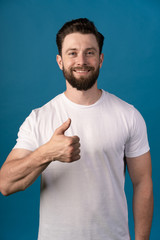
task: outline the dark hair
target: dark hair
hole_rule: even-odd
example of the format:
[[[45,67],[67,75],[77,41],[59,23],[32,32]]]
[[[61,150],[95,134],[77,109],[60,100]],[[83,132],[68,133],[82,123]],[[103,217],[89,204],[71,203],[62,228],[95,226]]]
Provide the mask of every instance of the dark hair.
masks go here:
[[[94,34],[97,40],[99,47],[100,54],[102,51],[103,44],[104,38],[104,36],[99,32],[97,30],[93,22],[90,21],[86,18],[79,18],[65,23],[61,29],[58,32],[56,36],[56,41],[59,53],[60,56],[62,53],[62,45],[65,37],[69,34],[77,32],[84,34],[90,34],[88,33]]]

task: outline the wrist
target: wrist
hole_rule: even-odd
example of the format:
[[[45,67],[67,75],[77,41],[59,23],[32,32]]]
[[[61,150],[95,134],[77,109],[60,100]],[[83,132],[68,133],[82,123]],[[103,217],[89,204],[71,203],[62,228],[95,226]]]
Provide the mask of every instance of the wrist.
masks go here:
[[[46,163],[48,163],[54,160],[52,155],[50,154],[49,153],[47,149],[47,143],[41,146],[37,149],[37,153],[41,162],[42,165]]]

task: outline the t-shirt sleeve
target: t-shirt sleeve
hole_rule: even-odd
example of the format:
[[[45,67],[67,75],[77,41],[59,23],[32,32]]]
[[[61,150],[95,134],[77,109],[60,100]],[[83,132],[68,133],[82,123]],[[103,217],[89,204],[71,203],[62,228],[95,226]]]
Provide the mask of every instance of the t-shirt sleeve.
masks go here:
[[[35,113],[33,110],[31,113],[25,120],[21,126],[18,133],[18,137],[16,141],[17,141],[16,146],[15,144],[14,149],[19,148],[27,149],[28,150],[33,151],[38,147],[36,138],[35,121]]]
[[[125,149],[125,156],[128,157],[137,157],[149,151],[150,149],[148,141],[147,130],[145,122],[141,114],[134,108],[133,118],[131,121],[131,125],[129,138],[126,144]]]

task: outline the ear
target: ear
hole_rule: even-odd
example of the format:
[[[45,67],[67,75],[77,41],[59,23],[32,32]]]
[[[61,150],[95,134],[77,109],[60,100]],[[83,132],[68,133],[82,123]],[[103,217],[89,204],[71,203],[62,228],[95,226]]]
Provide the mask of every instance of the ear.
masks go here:
[[[104,58],[104,54],[102,53],[101,52],[100,59],[100,69],[102,66]]]
[[[63,68],[62,57],[59,55],[57,55],[56,58],[56,60],[60,69],[63,70]]]

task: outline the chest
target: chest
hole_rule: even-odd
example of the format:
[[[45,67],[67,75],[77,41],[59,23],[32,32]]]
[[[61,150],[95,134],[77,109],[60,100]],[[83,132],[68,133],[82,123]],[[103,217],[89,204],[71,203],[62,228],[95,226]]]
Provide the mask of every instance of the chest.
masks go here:
[[[112,111],[106,110],[99,108],[93,111],[92,109],[83,109],[79,110],[75,109],[62,108],[57,110],[46,118],[42,118],[38,125],[37,129],[37,133],[38,145],[41,145],[47,142],[51,138],[54,133],[55,129],[60,126],[69,118],[71,118],[71,125],[69,129],[65,133],[65,135],[70,136],[78,135],[80,139],[81,145],[86,152],[91,151],[94,153],[101,152],[109,152],[113,151],[118,153],[124,152],[125,144],[129,136],[129,127],[127,121],[123,115],[119,113]]]

